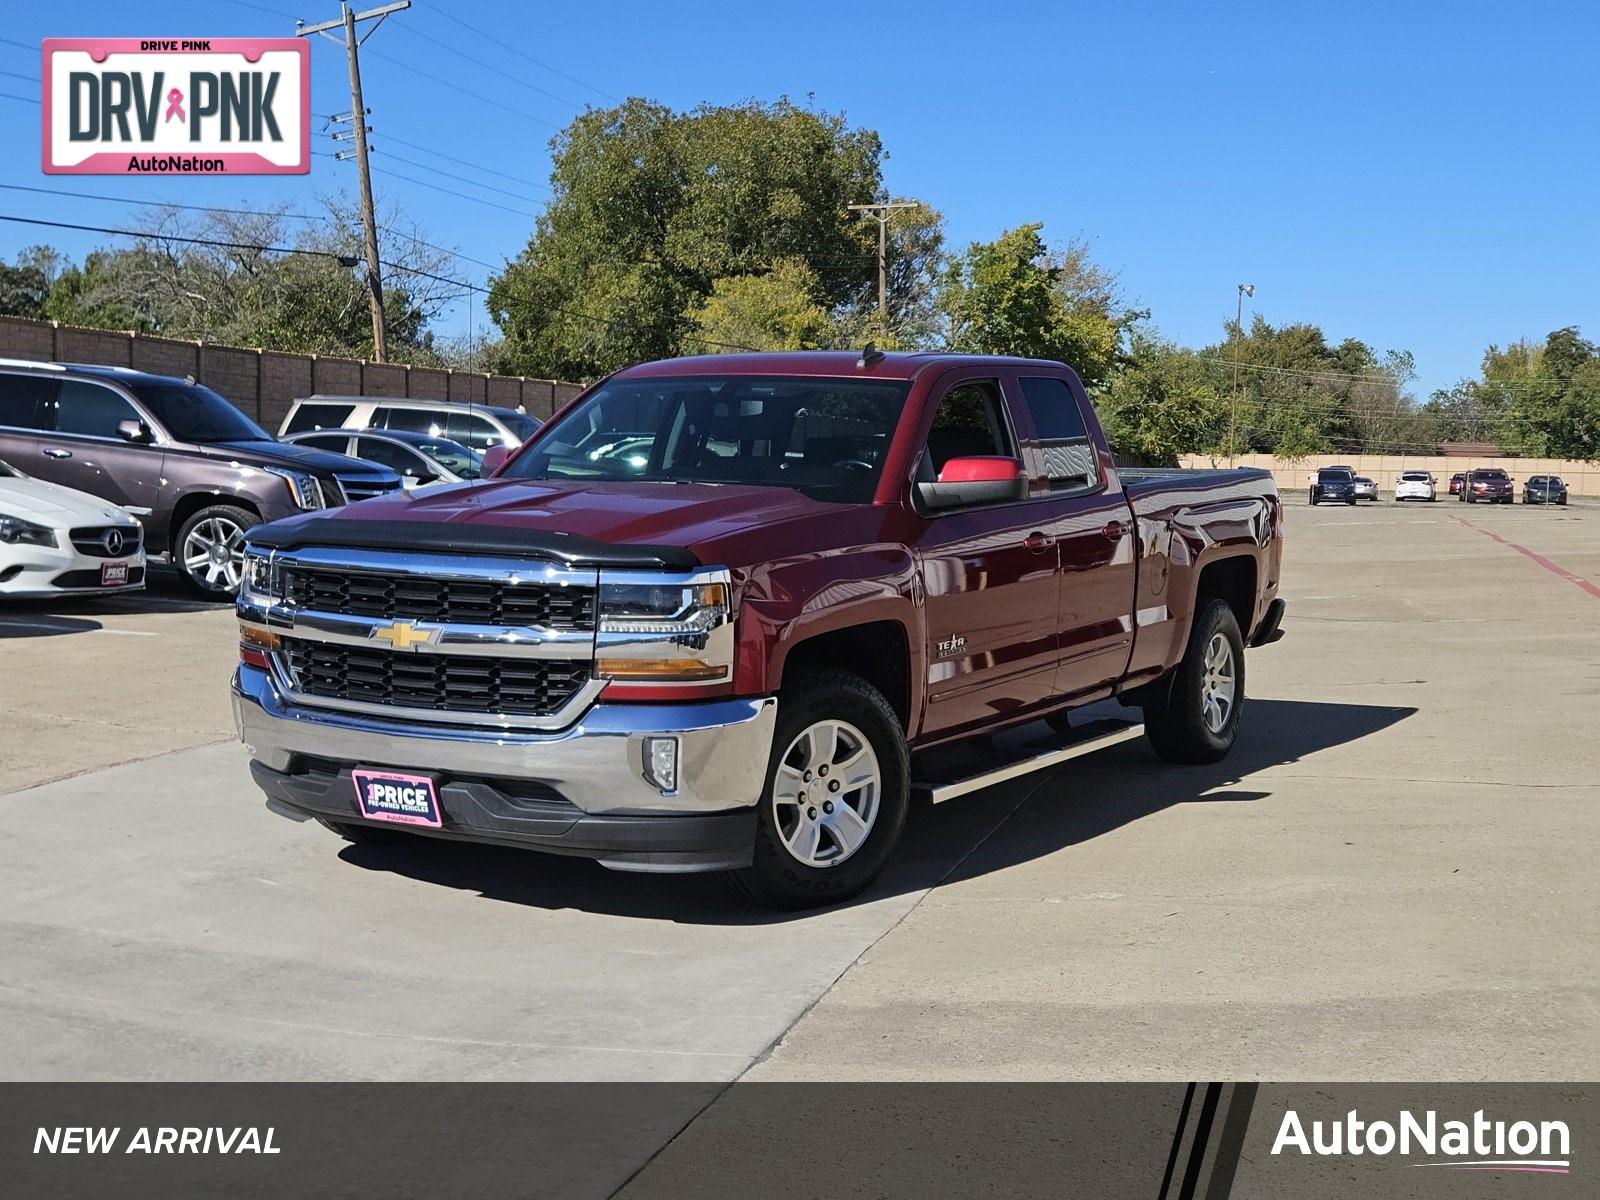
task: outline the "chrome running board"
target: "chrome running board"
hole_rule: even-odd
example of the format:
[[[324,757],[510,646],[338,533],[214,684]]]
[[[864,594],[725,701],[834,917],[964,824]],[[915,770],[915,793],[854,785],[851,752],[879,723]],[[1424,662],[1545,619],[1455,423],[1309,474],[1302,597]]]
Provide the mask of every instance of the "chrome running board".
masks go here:
[[[915,777],[910,789],[914,797],[925,798],[933,803],[949,800],[1032,773],[1049,769],[1072,759],[1084,756],[1143,736],[1144,724],[1113,719],[1101,719],[1072,730],[1066,739],[1054,739],[1049,742],[1033,741],[1019,748],[1020,754],[975,774],[959,775],[948,779]]]

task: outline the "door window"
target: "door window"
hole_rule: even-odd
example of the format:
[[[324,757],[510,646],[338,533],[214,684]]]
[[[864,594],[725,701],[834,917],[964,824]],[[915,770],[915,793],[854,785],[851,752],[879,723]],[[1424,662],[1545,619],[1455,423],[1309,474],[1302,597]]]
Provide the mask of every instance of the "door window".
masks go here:
[[[928,451],[923,460],[923,470],[929,480],[936,479],[951,458],[975,456],[1015,456],[1000,400],[998,384],[992,381],[970,381],[960,383],[951,388],[939,403],[928,438]]]
[[[323,435],[298,438],[295,443],[318,449],[343,454],[347,453],[348,437],[342,434],[335,435]]]
[[[52,404],[46,404],[45,424],[56,432],[110,439],[118,439],[117,425],[123,421],[139,420],[139,415],[127,400],[109,388],[76,380],[65,380]]]
[[[481,452],[492,446],[508,444],[499,429],[486,419],[475,414],[460,412],[449,412],[445,436]]]
[[[317,429],[332,429],[342,427],[354,411],[354,404],[306,403],[297,408],[282,433],[288,434]]]
[[[61,384],[61,380],[28,375],[0,374],[0,427],[33,430],[43,430],[42,412],[46,403],[53,401]]]
[[[1099,474],[1096,456],[1079,403],[1066,382],[1060,378],[1025,377],[1020,379],[1022,396],[1035,432],[1032,446],[1037,450],[1042,471],[1049,479],[1052,491],[1079,491],[1098,486]]]
[[[357,457],[389,467],[401,474],[419,478],[431,477],[434,473],[422,457],[407,447],[382,439],[362,437],[357,440]]]
[[[427,409],[403,407],[380,407],[374,413],[373,426],[383,428],[440,436],[445,434],[445,418],[443,413]]]

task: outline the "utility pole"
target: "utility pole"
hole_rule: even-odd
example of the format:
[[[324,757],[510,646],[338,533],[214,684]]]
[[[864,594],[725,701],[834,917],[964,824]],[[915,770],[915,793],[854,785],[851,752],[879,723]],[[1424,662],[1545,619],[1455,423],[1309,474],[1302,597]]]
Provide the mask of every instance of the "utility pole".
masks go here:
[[[887,253],[886,234],[887,224],[893,211],[923,207],[919,201],[905,201],[870,204],[852,204],[847,207],[852,211],[868,213],[875,217],[879,224],[878,237],[878,305],[880,318],[886,330],[888,321],[887,304]]]
[[[375,362],[386,362],[386,331],[377,230],[370,178],[366,121],[367,111],[363,101],[357,48],[379,27],[389,14],[409,8],[411,0],[402,0],[358,13],[341,0],[342,19],[309,26],[297,20],[297,36],[321,35],[345,46],[347,53],[351,106],[351,119],[354,129],[367,269],[367,287],[371,309]],[[374,24],[358,39],[356,35],[357,22],[373,20]],[[328,31],[343,26],[342,39]]]
[[[1235,465],[1236,446],[1235,442],[1239,395],[1240,347],[1236,341],[1235,346],[1232,395],[1228,444],[1230,469]],[[1254,284],[1242,283],[1237,285],[1238,295],[1235,332],[1236,338],[1242,339],[1242,306],[1246,296],[1253,296]]]

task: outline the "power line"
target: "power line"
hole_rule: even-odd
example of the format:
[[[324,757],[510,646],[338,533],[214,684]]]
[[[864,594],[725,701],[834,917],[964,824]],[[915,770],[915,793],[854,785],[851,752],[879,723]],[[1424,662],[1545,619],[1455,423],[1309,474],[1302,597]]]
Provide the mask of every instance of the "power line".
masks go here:
[[[387,131],[382,135],[385,140],[396,142],[420,152],[438,157],[478,171],[532,187],[548,191],[547,185],[535,180],[486,167],[469,159],[462,158],[406,140]]]
[[[527,196],[489,184],[470,180],[456,180],[465,185],[491,191],[517,200],[536,205],[541,202],[536,198]],[[433,169],[428,165],[385,150],[376,146],[373,151],[383,155],[388,159],[406,164],[426,171]]]
[[[463,87],[449,79],[433,74],[413,65],[376,50],[367,50],[368,54],[384,60],[418,76],[428,79],[474,99],[554,129],[561,128],[556,123],[493,98]]]
[[[433,47],[444,50],[529,90],[575,109],[584,109],[583,105],[540,87],[520,77],[505,71],[484,60],[456,48],[445,42],[414,29],[406,28],[411,34],[431,43]]]
[[[401,180],[506,212],[525,217],[535,217],[535,213],[517,209],[423,180],[416,179],[410,176],[383,168],[374,167],[373,171],[384,176]]]
[[[0,37],[0,42],[12,46],[37,53],[41,51],[41,45],[28,43],[4,37]]]
[[[339,229],[347,228],[344,222],[333,216],[274,210],[247,209],[210,205],[185,204],[166,201],[144,200],[64,189],[58,189],[0,183],[0,189],[78,199],[138,206],[240,216],[261,216],[324,224]],[[495,264],[467,255],[456,249],[432,243],[414,234],[380,223],[379,228],[386,234],[492,271],[500,270],[504,264]]]
[[[520,48],[502,40],[467,22],[443,8],[430,8],[425,11],[434,12],[461,27],[508,52],[613,101],[619,101],[620,98],[560,69],[532,56]]]
[[[15,94],[0,92],[0,98],[17,100],[36,105],[40,103],[39,99],[35,97],[20,96]]]
[[[0,75],[2,75],[33,83],[40,83],[40,77],[6,70],[0,70]]]

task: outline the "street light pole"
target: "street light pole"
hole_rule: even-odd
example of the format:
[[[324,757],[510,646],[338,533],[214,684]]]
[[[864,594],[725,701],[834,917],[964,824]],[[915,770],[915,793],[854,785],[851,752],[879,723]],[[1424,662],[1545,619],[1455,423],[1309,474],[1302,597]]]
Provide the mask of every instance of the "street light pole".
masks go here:
[[[1237,416],[1239,395],[1240,347],[1236,340],[1235,347],[1232,393],[1228,444],[1230,469],[1235,465]],[[1254,294],[1254,284],[1240,283],[1237,287],[1238,299],[1236,311],[1235,337],[1242,340],[1242,311],[1244,299]]]

